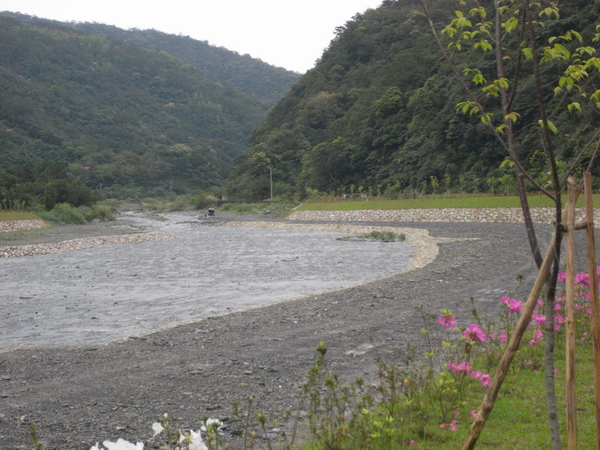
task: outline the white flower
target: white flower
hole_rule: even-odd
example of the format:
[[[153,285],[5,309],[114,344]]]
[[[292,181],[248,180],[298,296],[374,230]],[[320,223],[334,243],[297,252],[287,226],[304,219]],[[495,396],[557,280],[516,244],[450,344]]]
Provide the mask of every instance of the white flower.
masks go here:
[[[201,436],[201,432],[199,431],[195,432],[194,430],[190,430],[190,435],[189,433],[190,439],[189,450],[209,450],[207,446],[204,443]]]
[[[90,448],[90,450],[102,450],[99,446],[99,445],[98,441],[95,445]]]
[[[218,419],[211,418],[207,419],[206,424],[207,428],[213,428],[217,429],[221,427],[222,426],[222,422]]]
[[[164,427],[159,422],[155,422],[154,424],[153,422],[152,428],[154,432],[153,438],[159,434],[163,431],[164,431]]]
[[[108,441],[104,441],[103,444],[107,450],[143,450],[144,446],[143,442],[138,442],[136,445],[123,439],[119,438],[116,443]]]

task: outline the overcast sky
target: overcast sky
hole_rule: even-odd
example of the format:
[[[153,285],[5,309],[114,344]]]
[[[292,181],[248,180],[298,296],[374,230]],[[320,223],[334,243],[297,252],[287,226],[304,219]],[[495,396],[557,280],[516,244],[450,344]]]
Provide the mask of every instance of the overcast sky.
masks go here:
[[[168,33],[185,35],[244,54],[249,54],[270,64],[302,73],[311,68],[334,37],[335,28],[343,25],[357,13],[379,6],[383,0],[161,0],[0,0],[0,11],[12,11],[60,21],[97,22],[125,28],[154,29]]]

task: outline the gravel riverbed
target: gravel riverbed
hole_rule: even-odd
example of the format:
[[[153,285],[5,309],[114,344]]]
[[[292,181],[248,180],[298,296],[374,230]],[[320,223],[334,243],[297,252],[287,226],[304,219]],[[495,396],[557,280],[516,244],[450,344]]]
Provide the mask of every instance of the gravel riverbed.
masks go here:
[[[28,425],[33,422],[46,449],[89,449],[94,443],[120,438],[145,441],[147,448],[158,448],[152,438],[151,423],[168,412],[180,428],[197,428],[200,416],[221,418],[226,425],[225,437],[231,442],[231,448],[241,448],[236,437],[242,427],[232,414],[232,401],[243,406],[249,394],[254,397],[254,411],[263,410],[268,418],[283,417],[286,410],[302,410],[298,393],[316,357],[316,344],[326,341],[331,369],[347,381],[361,376],[371,383],[378,372],[371,348],[390,350],[418,341],[421,324],[419,306],[430,312],[451,308],[464,324],[474,304],[483,313],[496,313],[499,299],[511,285],[512,292],[523,297],[536,273],[522,224],[473,221],[428,221],[422,217],[408,221],[383,219],[379,212],[363,212],[353,219],[293,214],[289,220],[270,220],[265,216],[246,218],[223,217],[217,212],[215,223],[205,226],[244,227],[252,230],[267,227],[275,232],[290,233],[292,242],[301,238],[298,230],[333,233],[390,228],[406,234],[414,256],[410,267],[368,282],[359,281],[354,286],[306,295],[232,313],[215,313],[194,321],[178,316],[177,324],[149,333],[136,334],[109,343],[22,348],[0,352],[0,449],[29,449]],[[50,245],[109,236],[143,241],[144,232],[161,231],[163,221],[129,222],[125,215],[115,224],[97,224],[81,227],[59,227],[1,243],[3,247]],[[143,247],[156,248],[175,243],[175,238],[164,234],[161,240],[109,244],[105,239],[100,246],[42,255],[29,250],[29,255],[14,258],[23,261],[87,252],[107,256],[106,250],[128,255],[128,275],[134,275],[145,264],[134,256],[144,254]],[[545,248],[552,226],[539,222],[540,245]],[[271,431],[276,440],[291,430],[282,421]],[[67,295],[83,298],[91,287]],[[156,294],[168,298],[175,285]],[[65,265],[64,270],[77,277],[76,268]],[[178,228],[196,226],[179,219]],[[160,314],[179,316],[177,308]],[[240,281],[240,294],[245,290],[244,282]],[[118,315],[127,316],[126,307]],[[165,270],[173,263],[165,261]]]

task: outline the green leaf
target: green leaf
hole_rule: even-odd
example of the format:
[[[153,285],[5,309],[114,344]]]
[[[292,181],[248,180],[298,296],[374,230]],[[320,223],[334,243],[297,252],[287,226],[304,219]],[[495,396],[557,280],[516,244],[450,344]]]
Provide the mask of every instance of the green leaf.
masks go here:
[[[546,121],[548,129],[555,134],[559,133],[558,132],[558,130],[554,123],[548,120]],[[542,120],[539,120],[538,122],[541,127],[544,128],[544,124]]]

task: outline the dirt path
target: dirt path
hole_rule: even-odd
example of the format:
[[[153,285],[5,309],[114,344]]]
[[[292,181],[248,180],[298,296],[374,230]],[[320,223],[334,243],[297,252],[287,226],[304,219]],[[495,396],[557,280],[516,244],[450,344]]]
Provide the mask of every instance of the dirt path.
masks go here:
[[[441,243],[438,257],[424,268],[350,288],[225,315],[217,315],[184,325],[106,345],[90,345],[80,348],[39,348],[16,350],[0,354],[0,449],[28,448],[27,425],[34,422],[47,449],[87,449],[96,442],[108,439],[145,440],[151,436],[150,424],[164,413],[169,413],[182,428],[197,428],[199,417],[210,416],[226,421],[226,438],[233,440],[232,448],[239,448],[234,436],[242,426],[232,415],[232,401],[243,405],[249,394],[254,396],[255,410],[263,410],[268,417],[282,417],[286,409],[298,409],[298,392],[316,356],[315,347],[321,340],[327,343],[329,360],[334,371],[347,380],[360,376],[370,380],[378,371],[369,347],[389,349],[417,340],[421,326],[419,304],[432,313],[449,307],[464,321],[472,307],[469,298],[483,311],[495,311],[508,285],[517,286],[516,278],[520,273],[524,278],[523,291],[536,273],[521,224],[421,223],[388,223],[377,225],[423,228],[435,237],[470,239]],[[274,432],[277,437],[290,430],[281,423]],[[156,448],[149,439],[146,448]]]

